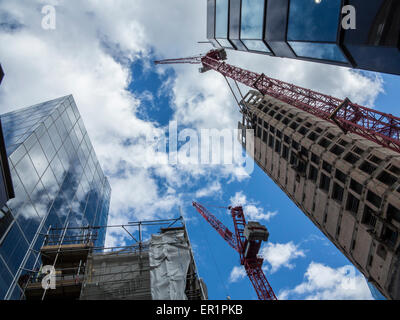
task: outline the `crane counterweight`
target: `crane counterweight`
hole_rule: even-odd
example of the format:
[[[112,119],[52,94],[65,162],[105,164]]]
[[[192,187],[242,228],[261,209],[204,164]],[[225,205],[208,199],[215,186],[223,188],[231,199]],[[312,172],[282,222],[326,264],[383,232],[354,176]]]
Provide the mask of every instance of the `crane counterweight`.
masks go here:
[[[244,236],[245,236],[247,240],[255,240],[268,241],[269,235],[269,233],[266,227],[260,224],[259,222],[249,221],[246,226],[244,230]]]

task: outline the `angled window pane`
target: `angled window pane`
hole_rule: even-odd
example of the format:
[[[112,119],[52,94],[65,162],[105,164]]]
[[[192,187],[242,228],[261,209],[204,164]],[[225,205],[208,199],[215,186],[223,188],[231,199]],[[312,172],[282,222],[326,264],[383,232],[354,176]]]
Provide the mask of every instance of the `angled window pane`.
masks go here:
[[[60,118],[63,120],[65,127],[68,133],[72,128],[73,126],[73,124],[70,119],[67,113],[68,112],[64,112],[61,116]]]
[[[46,171],[43,175],[41,180],[44,186],[51,201],[55,199],[56,196],[59,189],[59,185],[57,181],[51,168],[52,167],[48,167]]]
[[[266,46],[262,40],[242,40],[243,44],[244,43],[248,50],[263,52],[265,52],[269,53],[270,51],[267,46]]]
[[[72,123],[75,124],[75,123],[77,119],[75,116],[75,115],[71,107],[68,107],[66,110],[66,112],[68,115]]]
[[[78,144],[80,143],[83,138],[83,135],[79,127],[78,123],[76,123],[74,127],[74,130],[78,140]]]
[[[228,7],[229,1],[227,0],[216,0],[216,23],[215,32],[216,38],[222,38],[226,39],[228,34]]]
[[[33,190],[39,180],[39,176],[37,175],[36,170],[28,154],[26,154],[20,161],[16,167],[15,168],[21,180],[21,181],[25,188],[27,193],[30,194]]]
[[[265,0],[242,0],[241,21],[241,39],[262,39],[263,31],[264,10],[264,6]]]
[[[21,231],[16,223],[14,223],[6,237],[0,247],[0,253],[4,259],[9,268],[13,274],[17,271],[28,248],[28,244],[25,239]]]
[[[12,275],[10,274],[5,265],[3,262],[3,261],[0,257],[0,271],[1,269],[0,276],[0,299],[4,299],[4,297],[13,279]]]
[[[55,156],[52,161],[51,160],[50,166],[59,185],[61,185],[63,182],[64,178],[66,174],[66,171],[63,166],[61,161],[58,156]],[[64,149],[59,149],[62,150]]]
[[[15,194],[15,198],[11,199],[7,202],[8,207],[11,209],[11,212],[15,219],[16,216],[17,217],[20,212],[23,205],[28,199],[29,198],[27,193],[26,193],[22,183],[17,175],[13,174],[12,176],[14,187]]]
[[[57,129],[54,124],[53,125],[52,124],[48,130],[49,134],[49,135],[53,143],[56,150],[60,149],[59,148],[62,144],[62,142],[57,130]]]
[[[229,41],[225,39],[217,39],[217,42],[222,46],[220,47],[229,48],[233,49],[233,47]]]
[[[44,172],[49,164],[47,159],[39,143],[37,142],[32,148],[29,152],[29,154],[34,165],[40,177],[41,177]]]
[[[55,122],[57,129],[62,141],[64,141],[64,140],[67,135],[67,131],[63,122],[61,118],[58,118]]]
[[[17,219],[18,223],[22,230],[26,238],[30,243],[34,237],[36,232],[37,232],[39,225],[41,221],[41,217],[39,217],[37,212],[34,207],[30,201],[26,201],[21,209],[21,213],[18,215]],[[37,193],[34,194],[37,195]]]
[[[226,39],[217,39],[217,41],[222,47],[227,48],[233,48],[233,47],[230,42]]]
[[[347,63],[347,60],[341,51],[336,44],[332,43],[318,43],[296,42],[290,41],[289,43],[297,56],[302,57],[319,59]]]
[[[21,144],[18,148],[18,149],[13,152],[9,157],[11,161],[15,166],[19,161],[26,153],[27,152],[23,144]]]
[[[340,22],[340,13],[342,4],[342,0],[322,0],[319,3],[313,0],[291,0],[290,3],[287,40],[319,41],[330,42],[336,42],[338,29]]]
[[[44,152],[46,156],[48,161],[51,161],[56,153],[56,151],[50,138],[50,136],[46,131],[39,140]],[[55,135],[58,136],[58,135],[59,134]]]

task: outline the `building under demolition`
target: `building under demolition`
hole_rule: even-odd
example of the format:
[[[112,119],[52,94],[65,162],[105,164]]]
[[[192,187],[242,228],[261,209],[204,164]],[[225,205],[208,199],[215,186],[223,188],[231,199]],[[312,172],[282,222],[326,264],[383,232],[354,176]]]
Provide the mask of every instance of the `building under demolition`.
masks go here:
[[[203,280],[199,278],[186,228],[182,218],[177,219],[137,222],[118,226],[53,229],[48,232],[40,252],[42,263],[40,270],[32,270],[29,276],[24,279],[20,279],[20,286],[24,288],[24,292],[20,299],[35,300],[64,299],[87,300],[207,300],[207,290]],[[97,232],[103,228],[118,228],[127,233],[132,240],[132,245],[108,248],[104,247],[95,247]],[[159,228],[157,233],[149,233],[155,228]],[[53,267],[53,271],[47,272]]]
[[[400,189],[400,154],[353,133],[345,133],[336,125],[272,97],[255,91],[250,91],[241,102],[243,121],[239,123],[240,141],[245,146],[250,137],[246,137],[246,129],[255,129],[254,146],[251,140],[247,143],[254,152],[254,160],[311,220],[385,297],[391,299],[400,299]]]

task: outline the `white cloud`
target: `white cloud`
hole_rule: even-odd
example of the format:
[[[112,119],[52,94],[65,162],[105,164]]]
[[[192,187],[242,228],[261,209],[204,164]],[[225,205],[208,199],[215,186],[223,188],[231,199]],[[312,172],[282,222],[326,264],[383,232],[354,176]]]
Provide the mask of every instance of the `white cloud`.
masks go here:
[[[271,274],[277,271],[282,267],[293,269],[295,266],[292,261],[300,257],[305,257],[305,254],[303,250],[299,249],[299,247],[292,242],[286,243],[268,243],[262,247],[260,251],[260,255],[264,258],[264,261],[268,263],[272,268],[264,267],[268,268],[268,272]]]
[[[234,196],[230,198],[231,206],[242,206],[247,220],[252,221],[258,221],[262,220],[269,221],[273,217],[279,213],[276,211],[267,211],[265,214],[263,208],[257,206],[258,203],[252,200],[248,200],[245,194],[241,190],[240,192],[236,192]]]
[[[230,283],[234,283],[239,281],[246,277],[247,275],[245,270],[243,266],[234,266],[231,272],[229,277],[229,281]]]
[[[206,187],[198,190],[195,195],[197,199],[198,198],[213,196],[216,197],[216,195],[220,194],[222,190],[222,188],[220,182],[216,181],[215,181]]]
[[[279,294],[279,299],[297,299],[320,300],[369,300],[373,299],[365,279],[361,274],[357,273],[354,267],[349,265],[341,267],[335,269],[320,263],[311,262],[304,276],[305,278],[304,282],[292,289],[283,290]]]

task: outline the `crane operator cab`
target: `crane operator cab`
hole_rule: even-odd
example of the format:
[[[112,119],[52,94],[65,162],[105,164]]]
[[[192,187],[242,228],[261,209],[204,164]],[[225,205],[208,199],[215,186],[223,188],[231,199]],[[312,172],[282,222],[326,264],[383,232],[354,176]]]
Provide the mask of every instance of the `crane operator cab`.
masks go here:
[[[262,225],[258,222],[249,221],[245,226],[243,235],[246,237],[244,257],[247,259],[257,258],[257,255],[261,246],[262,241],[268,241],[269,233],[266,227]]]

